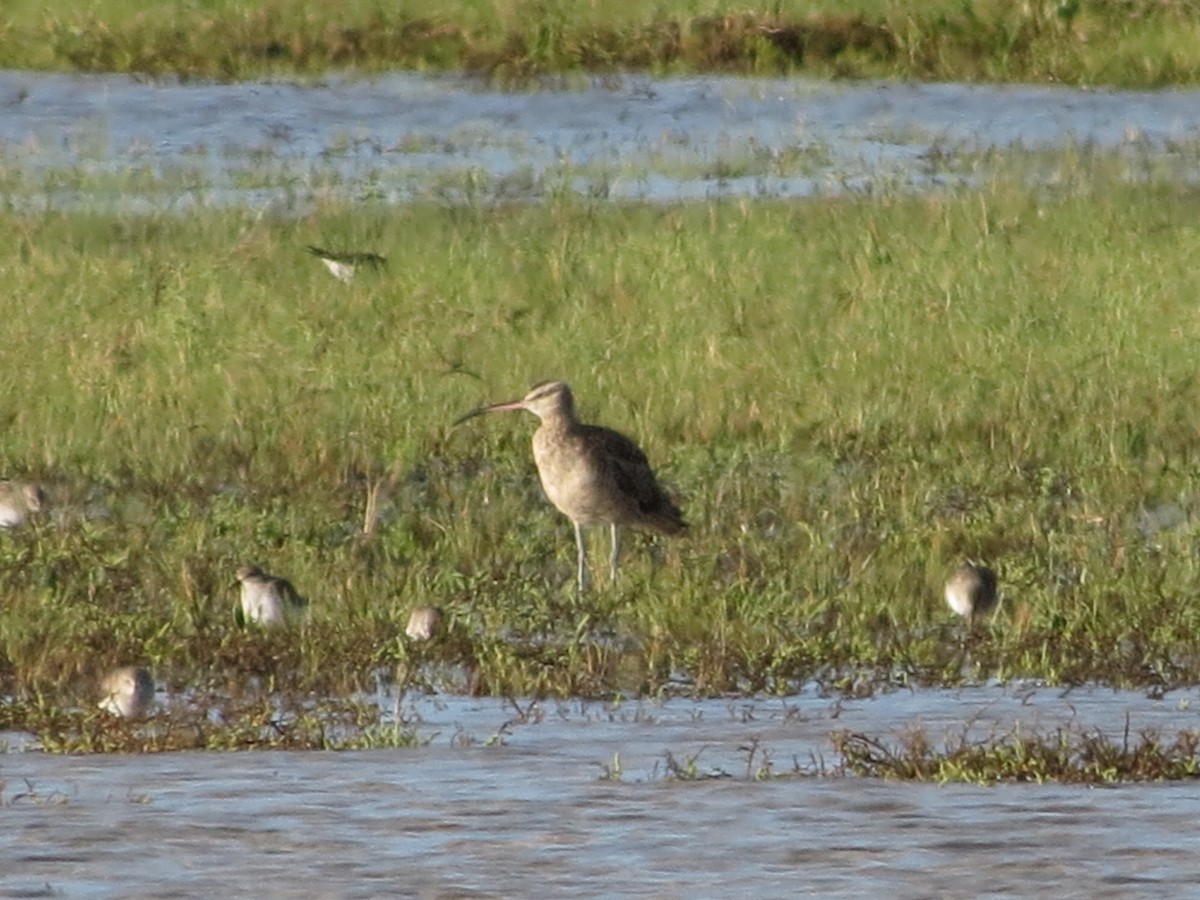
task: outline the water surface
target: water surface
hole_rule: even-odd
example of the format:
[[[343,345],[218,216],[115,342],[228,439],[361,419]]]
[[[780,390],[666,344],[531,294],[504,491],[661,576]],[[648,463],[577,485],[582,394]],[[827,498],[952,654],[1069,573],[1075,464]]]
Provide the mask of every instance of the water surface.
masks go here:
[[[135,208],[233,202],[299,206],[327,197],[405,202],[416,198],[524,199],[563,189],[609,198],[681,199],[717,196],[795,196],[960,183],[977,177],[971,156],[997,148],[1099,147],[1128,149],[1134,157],[1153,156],[1194,174],[1200,120],[1200,91],[1142,92],[954,84],[822,83],[793,79],[752,80],[712,76],[656,80],[634,76],[599,79],[568,88],[515,92],[487,90],[477,81],[461,76],[397,74],[370,80],[335,78],[316,84],[274,83],[219,84],[139,81],[118,75],[60,75],[0,71],[0,162],[45,192],[45,203],[79,203],[90,184],[94,201]],[[129,173],[165,180],[156,191]],[[124,179],[99,192],[104,177]]]
[[[645,896],[649,897],[936,896],[1181,896],[1200,880],[1200,858],[1194,851],[1200,796],[1194,784],[1131,785],[1108,788],[1022,784],[993,786],[909,784],[813,774],[834,765],[827,735],[842,728],[883,735],[921,724],[936,738],[1005,733],[1014,726],[1045,731],[1067,724],[1103,730],[1117,740],[1126,729],[1192,727],[1200,691],[1177,692],[1161,699],[1097,688],[1067,692],[1030,686],[954,690],[899,691],[864,700],[840,701],[805,693],[797,697],[625,704],[545,703],[526,724],[514,724],[514,707],[500,700],[451,697],[405,699],[402,710],[426,741],[415,749],[332,753],[200,753],[72,758],[28,752],[0,756],[5,826],[0,832],[0,894],[11,896],[124,897],[213,896],[456,897]],[[670,761],[695,763],[696,781],[669,778]],[[774,773],[807,773],[760,781],[751,777],[768,760]]]

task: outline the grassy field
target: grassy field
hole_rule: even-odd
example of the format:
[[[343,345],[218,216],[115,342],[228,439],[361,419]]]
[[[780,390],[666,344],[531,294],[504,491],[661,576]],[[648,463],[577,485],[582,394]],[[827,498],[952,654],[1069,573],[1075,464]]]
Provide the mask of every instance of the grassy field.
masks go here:
[[[235,700],[254,684],[294,696],[370,688],[378,676],[411,686],[450,670],[454,688],[504,696],[650,694],[675,691],[788,691],[805,684],[849,692],[1019,676],[1164,688],[1200,681],[1195,524],[1198,193],[1142,174],[1133,184],[1119,160],[1064,154],[1053,189],[998,177],[977,191],[797,202],[620,205],[560,196],[539,205],[324,206],[308,218],[276,220],[237,210],[136,216],[3,212],[5,354],[0,373],[0,475],[42,480],[54,511],[33,526],[0,533],[0,694],[25,698],[4,708],[4,724],[50,729],[74,703],[92,703],[95,676],[112,664],[145,663],[172,687]],[[540,496],[528,444],[536,420],[524,414],[449,423],[483,402],[510,399],[545,377],[572,384],[584,417],[635,435],[683,504],[693,530],[684,540],[627,539],[621,581],[577,598],[570,524]],[[310,620],[293,631],[238,627],[233,571],[248,561],[290,578],[311,601]],[[946,571],[964,556],[986,559],[999,569],[1005,601],[996,617],[968,635],[939,597]],[[374,250],[389,257],[386,272],[338,284],[303,249],[308,242]],[[454,628],[433,646],[413,646],[402,634],[408,609],[422,603],[447,608]]]
[[[331,69],[471,70],[507,81],[549,73],[639,70],[661,73],[712,71],[764,74],[800,72],[821,77],[881,77],[932,80],[1048,82],[1087,85],[1154,86],[1200,82],[1200,9],[1193,0],[1074,0],[1015,4],[1004,0],[933,0],[924,4],[891,0],[782,0],[769,4],[685,0],[648,4],[598,0],[585,4],[556,0],[528,3],[513,0],[383,3],[356,0],[334,5],[307,0],[290,2],[99,0],[57,7],[32,0],[10,0],[0,12],[0,68],[165,73],[234,79],[321,73]]]
[[[0,375],[0,474],[44,483],[51,512],[0,537],[0,730],[27,730],[55,751],[410,746],[418,733],[355,693],[381,684],[526,698],[809,691],[856,696],[908,686],[1029,677],[1068,685],[1092,680],[1159,692],[1200,682],[1195,431],[1197,191],[1189,188],[1197,148],[1179,145],[1167,165],[1142,166],[1130,146],[1119,159],[1081,148],[1008,160],[951,157],[946,173],[981,172],[981,188],[916,197],[886,190],[870,198],[631,206],[580,198],[564,187],[580,171],[489,186],[471,172],[445,174],[408,207],[328,202],[299,220],[234,209],[176,213],[32,212],[68,197],[164,199],[204,189],[196,172],[44,172],[13,150],[0,172],[4,345]],[[757,8],[731,3],[350,3],[342,4],[96,0],[64,9],[17,0],[0,9],[0,67],[243,79],[402,69],[473,72],[518,85],[548,74],[717,72],[1152,87],[1200,82],[1200,9],[1193,2],[783,2]],[[570,381],[585,416],[636,436],[684,507],[693,531],[679,542],[627,536],[620,583],[603,578],[604,540],[592,541],[598,589],[576,597],[570,524],[541,497],[527,444],[536,421],[517,415],[449,424],[480,403],[516,397],[545,377]],[[1195,736],[1114,745],[1084,729],[937,749],[918,731],[896,742],[858,733],[831,736],[846,771],[881,777],[994,781],[1057,773],[1066,781],[1191,777]],[[235,569],[250,561],[291,579],[312,602],[304,624],[273,631],[236,622]],[[147,664],[182,702],[144,723],[119,723],[96,710],[96,677],[112,665]],[[965,556],[997,567],[1005,597],[998,615],[969,632],[941,602],[942,579]],[[310,243],[383,252],[388,269],[339,285],[304,250]],[[812,159],[722,158],[707,178],[825,165],[817,146]],[[408,610],[426,603],[447,609],[451,628],[429,645],[404,637]],[[242,187],[276,185],[293,174],[265,160]],[[596,172],[594,196],[603,198],[610,173]]]

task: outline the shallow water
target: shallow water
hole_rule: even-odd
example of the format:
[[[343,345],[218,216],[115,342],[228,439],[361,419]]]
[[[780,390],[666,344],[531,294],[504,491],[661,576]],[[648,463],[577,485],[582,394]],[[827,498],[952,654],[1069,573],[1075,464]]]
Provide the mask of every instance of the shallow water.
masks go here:
[[[809,82],[795,79],[752,80],[709,76],[660,80],[631,76],[600,79],[568,90],[492,91],[465,77],[398,74],[367,80],[336,78],[312,85],[149,82],[113,75],[74,76],[0,71],[0,161],[7,176],[40,193],[44,205],[93,203],[124,208],[190,208],[197,204],[242,203],[302,213],[323,196],[401,202],[417,199],[526,199],[565,189],[597,197],[671,199],[723,196],[795,196],[957,183],[978,177],[976,165],[955,155],[1001,147],[1047,148],[1066,144],[1118,148],[1178,165],[1180,177],[1194,176],[1195,142],[1200,135],[1200,91],[1123,92],[1038,87]]]
[[[1200,801],[1194,785],[1130,785],[1103,789],[1055,785],[943,786],[812,775],[815,760],[834,766],[828,734],[842,728],[884,736],[921,723],[934,738],[1007,733],[1014,725],[1043,732],[1068,723],[1120,737],[1125,728],[1174,730],[1193,726],[1200,691],[1177,692],[1164,699],[1108,690],[989,686],[959,690],[900,691],[865,700],[835,701],[806,693],[793,698],[624,704],[546,703],[528,724],[513,724],[514,708],[503,701],[444,696],[405,700],[402,710],[427,742],[416,749],[333,753],[202,753],[72,758],[17,751],[0,757],[5,826],[0,832],[0,892],[3,896],[156,897],[209,895],[494,897],[583,896],[719,897],[1005,895],[1180,896],[1200,879],[1194,834]],[[691,781],[668,778],[668,753],[680,764],[695,759],[700,779]],[[777,775],[799,768],[810,775],[756,781],[749,775],[768,758]],[[620,778],[603,778],[620,760]]]

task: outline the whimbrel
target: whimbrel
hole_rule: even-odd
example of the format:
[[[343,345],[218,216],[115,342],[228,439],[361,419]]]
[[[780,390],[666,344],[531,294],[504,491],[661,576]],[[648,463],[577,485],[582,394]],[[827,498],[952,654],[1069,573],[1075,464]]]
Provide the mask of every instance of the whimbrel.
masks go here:
[[[406,635],[413,640],[429,640],[441,627],[444,617],[443,611],[439,607],[421,606],[413,609],[406,627]]]
[[[534,457],[543,488],[551,503],[573,522],[577,547],[577,579],[580,592],[586,588],[586,557],[583,528],[607,525],[611,530],[610,574],[616,578],[619,549],[618,526],[628,525],[644,528],[666,535],[680,535],[688,529],[680,510],[661,488],[642,450],[630,439],[610,428],[578,422],[571,389],[560,380],[537,383],[523,399],[481,407],[463,416],[454,424],[487,412],[526,410],[542,420],[532,439]]]
[[[34,483],[12,480],[0,481],[0,527],[7,528],[18,526],[25,521],[29,513],[39,513],[46,507],[46,497],[42,487]]]
[[[996,607],[998,601],[997,578],[994,571],[985,566],[967,562],[958,567],[946,582],[945,589],[945,599],[950,608],[956,613],[966,618],[968,627],[972,625],[975,617],[986,615]]]
[[[107,712],[127,718],[139,718],[147,714],[152,704],[155,690],[154,680],[147,669],[137,666],[128,666],[115,669],[102,680],[100,708]]]
[[[241,611],[245,621],[253,621],[265,625],[281,625],[300,615],[308,602],[300,597],[290,582],[282,578],[266,574],[258,566],[246,565],[237,569],[237,578],[241,583]]]
[[[387,260],[383,256],[369,252],[339,252],[327,250],[313,245],[308,245],[308,251],[319,258],[326,267],[338,280],[347,283],[352,279],[357,268],[364,266],[369,266],[376,269],[383,267]]]

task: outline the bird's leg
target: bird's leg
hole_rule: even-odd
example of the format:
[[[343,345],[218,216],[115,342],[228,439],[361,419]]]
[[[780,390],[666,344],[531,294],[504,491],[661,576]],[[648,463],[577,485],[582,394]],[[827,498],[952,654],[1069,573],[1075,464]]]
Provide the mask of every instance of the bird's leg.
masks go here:
[[[619,534],[617,524],[611,524],[611,544],[610,567],[610,584],[615,584],[617,576],[617,572],[619,553]]]
[[[586,589],[587,574],[586,569],[586,555],[585,546],[582,528],[578,522],[573,522],[574,527],[578,553],[577,564],[577,576],[578,590],[581,595]]]

